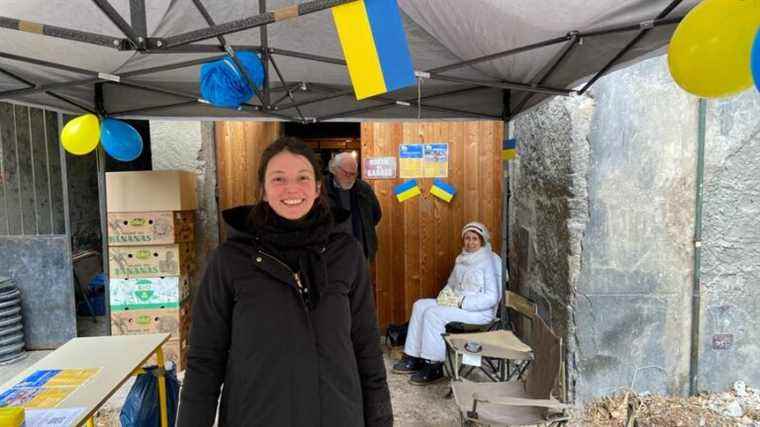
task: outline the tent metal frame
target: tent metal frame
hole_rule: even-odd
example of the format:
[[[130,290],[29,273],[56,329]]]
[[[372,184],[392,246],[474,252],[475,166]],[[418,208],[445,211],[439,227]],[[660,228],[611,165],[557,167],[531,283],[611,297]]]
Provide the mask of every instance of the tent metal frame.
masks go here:
[[[373,112],[399,105],[471,117],[508,120],[512,115],[506,108],[501,116],[420,103],[415,99],[397,99],[389,93],[361,100],[374,105],[316,117],[305,117],[299,107],[353,95],[353,89],[333,88],[309,82],[287,82],[273,56],[285,56],[342,66],[346,65],[345,60],[272,47],[268,42],[267,25],[321,11],[357,0],[314,0],[270,11],[266,11],[266,0],[259,0],[259,14],[217,25],[201,0],[192,0],[209,27],[162,38],[146,37],[145,0],[130,0],[130,25],[107,0],[91,0],[123,34],[122,38],[42,24],[0,16],[0,28],[4,28],[97,45],[124,51],[134,51],[146,54],[205,53],[225,52],[223,54],[112,75],[4,52],[0,52],[1,58],[88,76],[64,82],[38,83],[0,67],[0,72],[22,83],[25,87],[0,92],[0,99],[11,99],[36,93],[44,93],[79,109],[104,115],[138,115],[167,108],[200,103],[217,109],[198,94],[168,89],[137,81],[133,77],[199,65],[226,57],[233,60],[254,90],[258,103],[246,103],[235,110],[261,116],[306,123],[343,118],[352,114]],[[682,18],[666,18],[683,0],[674,0],[653,19],[641,22],[602,28],[585,32],[571,31],[562,36],[479,57],[461,61],[425,71],[416,71],[417,78],[458,83],[467,88],[421,97],[420,101],[459,94],[476,89],[498,89],[526,93],[515,110],[519,112],[536,93],[565,96],[584,93],[605,74],[650,31],[656,27],[677,24]],[[585,38],[639,30],[638,34],[578,91],[544,86],[576,46]],[[454,70],[554,45],[565,44],[541,72],[528,83],[505,81],[473,80],[442,74]],[[104,83],[121,85],[147,91],[175,96],[183,100],[174,103],[113,112],[87,106],[59,94],[53,90]],[[265,70],[264,85],[259,91],[235,54],[239,50],[251,50],[260,53]],[[230,45],[223,36],[259,27],[260,45]],[[320,97],[301,100],[295,99],[298,88],[318,88],[327,93]],[[281,85],[272,88],[271,82],[270,63]],[[219,45],[190,44],[216,38]],[[285,91],[283,95],[272,103],[272,92]],[[294,108],[298,117],[283,112]]]
[[[461,116],[503,120],[505,124],[537,94],[562,95],[583,94],[600,78],[608,72],[638,43],[654,28],[678,24],[682,18],[666,18],[683,0],[673,0],[654,19],[582,32],[573,30],[561,36],[415,73],[417,78],[460,83],[462,88],[406,99],[398,99],[388,93],[360,101],[372,105],[317,117],[305,117],[299,107],[353,95],[353,89],[308,82],[287,82],[273,56],[285,56],[346,67],[344,60],[282,49],[269,45],[267,25],[324,10],[357,0],[314,0],[270,11],[266,7],[266,0],[259,0],[259,14],[217,25],[200,0],[192,0],[209,27],[164,38],[148,38],[145,0],[129,0],[130,24],[105,0],[91,0],[125,36],[117,37],[43,24],[0,16],[0,28],[4,28],[125,51],[133,51],[145,54],[222,54],[172,64],[129,71],[116,75],[0,52],[1,58],[72,73],[81,76],[66,82],[35,82],[0,66],[0,73],[22,83],[25,87],[0,92],[0,99],[12,99],[36,93],[43,93],[84,111],[109,116],[145,115],[154,111],[200,103],[216,109],[197,94],[163,88],[134,80],[138,76],[199,65],[229,56],[242,72],[253,89],[260,104],[246,103],[236,110],[256,116],[308,123],[344,118],[353,114],[377,112],[397,105],[455,114]],[[562,65],[572,51],[586,38],[636,31],[636,35],[578,91],[543,85]],[[473,80],[442,74],[451,71],[563,43],[565,43],[542,70],[527,83],[519,82]],[[103,94],[105,84],[114,84],[177,97],[177,102],[119,111],[105,112]],[[421,103],[432,99],[466,94],[477,90],[502,90],[502,115],[498,116]],[[265,70],[262,90],[257,90],[246,70],[240,64],[235,51],[248,50],[260,53]],[[104,272],[108,272],[105,211],[105,164],[103,149],[98,147],[98,175]],[[80,86],[95,84],[94,106],[88,106],[59,94],[55,90]],[[230,45],[223,36],[259,27],[260,45]],[[327,93],[322,97],[296,100],[296,94],[309,88]],[[690,377],[693,393],[697,364],[693,350]],[[525,93],[515,109],[509,107],[516,92]],[[270,65],[278,77],[280,86],[271,86]],[[215,45],[193,43],[215,38],[219,43]],[[285,92],[272,103],[272,94],[280,91]],[[295,109],[298,118],[281,112]],[[59,129],[63,126],[62,115],[58,114]],[[67,213],[66,218],[67,235],[69,230]],[[106,294],[110,284],[106,279]],[[503,269],[508,259],[505,255]]]

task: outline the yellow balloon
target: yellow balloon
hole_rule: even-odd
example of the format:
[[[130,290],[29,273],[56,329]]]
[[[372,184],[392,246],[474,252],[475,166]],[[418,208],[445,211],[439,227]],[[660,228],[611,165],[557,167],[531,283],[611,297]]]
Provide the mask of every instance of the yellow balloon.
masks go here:
[[[668,49],[668,62],[671,75],[678,85],[688,92],[701,97],[710,98],[732,95],[747,89],[752,83],[750,64],[750,52],[755,33],[760,25],[760,0],[705,0],[690,11],[675,30]]]
[[[91,114],[85,114],[69,121],[64,127],[61,133],[61,141],[64,148],[67,152],[76,155],[84,155],[90,153],[97,147],[100,137],[100,126],[98,116]]]

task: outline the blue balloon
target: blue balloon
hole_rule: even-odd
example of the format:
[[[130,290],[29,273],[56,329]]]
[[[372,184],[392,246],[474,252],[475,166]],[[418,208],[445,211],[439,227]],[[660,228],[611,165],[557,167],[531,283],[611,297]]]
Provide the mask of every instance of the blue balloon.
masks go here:
[[[107,118],[101,122],[101,143],[104,149],[111,157],[124,162],[131,161],[139,157],[143,149],[143,141],[141,136],[134,127],[127,123],[116,119]]]
[[[760,92],[760,28],[758,28],[754,41],[751,53],[751,68],[754,81],[756,87]]]
[[[253,96],[254,92],[243,75],[230,57],[225,57],[223,59],[203,64],[200,71],[200,86],[202,97],[215,106],[236,108]],[[258,88],[262,87],[264,79],[264,67],[258,55],[253,52],[242,51],[236,53],[236,56],[247,72],[253,82]]]

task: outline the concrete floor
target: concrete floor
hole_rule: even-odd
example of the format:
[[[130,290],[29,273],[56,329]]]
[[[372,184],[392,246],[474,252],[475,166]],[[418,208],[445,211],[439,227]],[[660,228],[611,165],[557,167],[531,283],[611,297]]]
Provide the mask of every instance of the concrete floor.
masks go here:
[[[94,323],[92,317],[83,317],[79,316],[77,319],[77,333],[78,337],[104,336],[108,335],[107,326],[108,328],[106,316],[96,316],[96,320]]]
[[[392,365],[397,359],[396,355],[392,356],[386,352],[385,361],[394,414],[394,425],[403,427],[420,426],[459,426],[459,418],[454,398],[445,398],[449,390],[449,382],[445,381],[427,386],[416,386],[408,383],[409,375],[392,374],[391,369]]]
[[[30,366],[43,358],[52,351],[32,351],[25,353],[25,357],[10,364],[0,365],[0,385],[4,384]]]
[[[27,368],[43,358],[52,351],[50,350],[45,350],[41,351],[27,351],[24,358],[12,363],[4,365],[0,365],[0,385],[4,384]],[[92,317],[77,317],[77,329],[79,337],[94,336],[102,336],[107,335],[107,325],[105,316],[96,316],[96,322],[93,322]]]

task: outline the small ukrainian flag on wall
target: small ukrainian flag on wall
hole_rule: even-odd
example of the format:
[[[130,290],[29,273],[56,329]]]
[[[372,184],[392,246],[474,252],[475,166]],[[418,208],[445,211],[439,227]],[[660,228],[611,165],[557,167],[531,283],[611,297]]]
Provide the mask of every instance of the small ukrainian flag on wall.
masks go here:
[[[415,76],[407,41],[396,0],[360,0],[331,8],[344,55],[357,100],[392,91],[416,84]]]
[[[516,157],[516,138],[512,138],[503,141],[502,152],[502,160],[505,161],[511,160],[512,158]]]
[[[417,184],[417,180],[408,180],[394,188],[394,194],[399,202],[403,202],[407,200],[417,196],[421,194],[421,191]]]
[[[456,193],[456,191],[454,187],[437,178],[433,179],[433,184],[430,189],[430,193],[437,197],[446,202],[450,202]]]

